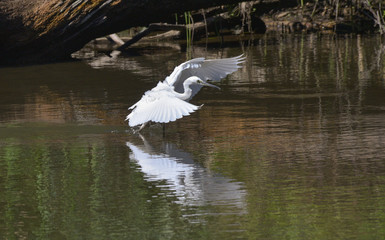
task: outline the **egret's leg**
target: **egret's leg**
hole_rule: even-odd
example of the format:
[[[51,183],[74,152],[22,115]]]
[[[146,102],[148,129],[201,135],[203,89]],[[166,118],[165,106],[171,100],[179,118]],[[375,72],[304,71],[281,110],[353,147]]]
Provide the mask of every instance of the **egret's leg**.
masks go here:
[[[165,137],[165,130],[166,126],[165,123],[162,123],[163,133],[163,137]]]
[[[144,122],[138,130],[138,132],[142,130],[146,125],[147,127],[148,122],[145,122],[145,124]]]
[[[138,130],[134,131],[134,133],[138,133],[149,123],[147,122],[146,122],[142,124]]]

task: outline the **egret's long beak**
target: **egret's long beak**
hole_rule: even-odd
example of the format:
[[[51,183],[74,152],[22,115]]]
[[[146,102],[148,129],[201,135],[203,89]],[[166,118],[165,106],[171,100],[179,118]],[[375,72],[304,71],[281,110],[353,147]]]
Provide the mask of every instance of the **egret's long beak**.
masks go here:
[[[215,85],[205,82],[204,82],[202,83],[201,84],[201,85],[211,87],[216,88],[220,90],[221,88]]]

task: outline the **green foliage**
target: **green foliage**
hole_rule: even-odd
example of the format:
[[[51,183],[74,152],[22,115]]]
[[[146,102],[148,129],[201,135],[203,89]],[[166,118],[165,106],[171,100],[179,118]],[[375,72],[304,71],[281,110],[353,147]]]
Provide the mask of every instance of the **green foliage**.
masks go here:
[[[186,47],[187,59],[190,59],[191,57],[191,49],[193,41],[193,31],[192,20],[192,16],[190,11],[184,13],[186,29]]]

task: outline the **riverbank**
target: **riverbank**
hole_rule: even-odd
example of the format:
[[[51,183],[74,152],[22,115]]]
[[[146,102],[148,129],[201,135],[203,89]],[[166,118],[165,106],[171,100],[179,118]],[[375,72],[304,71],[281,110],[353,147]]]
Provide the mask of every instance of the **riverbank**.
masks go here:
[[[228,39],[238,38],[243,39],[249,39],[251,35],[255,34],[276,33],[282,34],[293,33],[310,33],[319,32],[329,34],[370,34],[383,32],[383,21],[379,14],[379,10],[375,10],[372,6],[366,5],[363,3],[359,4],[345,3],[337,5],[333,5],[317,1],[299,5],[287,5],[279,4],[273,5],[278,1],[269,1],[269,3],[257,2],[244,2],[225,10],[220,7],[190,12],[188,12],[183,15],[175,15],[175,22],[163,23],[154,23],[145,28],[140,28],[136,27],[118,34],[123,39],[116,41],[115,37],[107,37],[113,42],[117,44],[119,50],[126,50],[138,41],[145,42],[169,42],[172,40],[183,40],[187,42],[187,45],[195,44],[203,41],[210,42],[217,41],[224,42]],[[179,24],[183,22],[186,24]]]
[[[266,14],[263,14],[261,18],[266,25],[267,31],[288,32],[299,32],[303,31],[310,32],[318,32],[316,31],[339,33],[371,33],[378,32],[380,26],[376,25],[376,12],[373,8],[364,5],[354,6],[351,4],[344,3],[339,6],[332,6],[316,1],[316,3],[312,2],[286,9],[273,10]]]
[[[367,0],[348,1],[341,3],[337,1],[293,1],[271,0],[261,1],[241,2],[235,1],[231,4],[224,0],[222,5],[216,6],[212,4],[201,3],[188,7],[183,3],[178,9],[169,10],[154,16],[154,7],[145,4],[146,9],[138,8],[133,14],[129,3],[119,1],[100,3],[100,5],[88,6],[86,2],[75,10],[68,3],[44,9],[50,9],[50,21],[40,24],[38,28],[34,28],[30,21],[14,22],[15,16],[22,10],[14,9],[11,16],[6,10],[4,3],[0,6],[0,58],[0,65],[8,65],[15,64],[19,65],[61,61],[65,59],[69,59],[70,55],[83,47],[89,42],[101,37],[109,37],[127,29],[133,33],[130,40],[124,42],[114,39],[117,43],[116,50],[125,51],[138,41],[145,39],[154,42],[158,41],[185,40],[189,45],[194,44],[201,39],[224,38],[228,36],[240,36],[270,32],[286,33],[303,32],[355,33],[360,34],[385,32],[385,22],[382,16],[382,5],[373,1],[371,6]],[[42,14],[40,10],[49,3],[40,5],[36,3],[33,14],[29,8],[21,9],[31,15],[28,19],[38,20]],[[67,9],[72,14],[60,15]],[[58,23],[52,27],[52,22]]]

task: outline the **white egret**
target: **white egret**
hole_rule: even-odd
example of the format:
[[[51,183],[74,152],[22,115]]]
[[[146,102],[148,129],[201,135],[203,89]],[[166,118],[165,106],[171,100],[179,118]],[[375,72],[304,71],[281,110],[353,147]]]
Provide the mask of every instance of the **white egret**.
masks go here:
[[[241,55],[233,58],[215,59],[196,58],[185,62],[176,67],[172,73],[163,82],[159,82],[153,89],[146,91],[140,100],[128,109],[133,111],[125,117],[129,122],[130,128],[141,124],[139,131],[149,122],[168,123],[189,115],[204,105],[197,106],[187,102],[204,86],[214,87],[220,89],[220,88],[212,84],[207,83],[207,80],[215,81],[219,81],[229,74],[235,72],[238,68],[242,68],[238,64],[243,63],[244,57]]]

